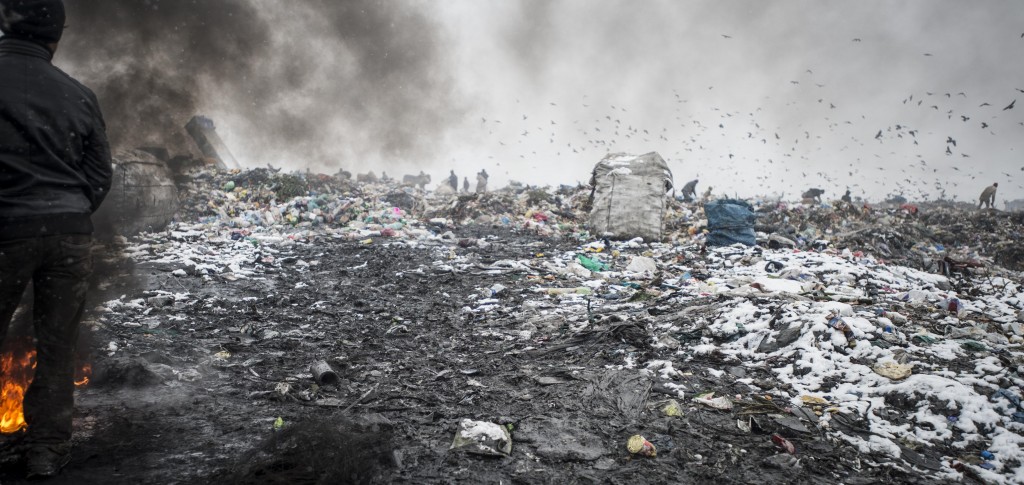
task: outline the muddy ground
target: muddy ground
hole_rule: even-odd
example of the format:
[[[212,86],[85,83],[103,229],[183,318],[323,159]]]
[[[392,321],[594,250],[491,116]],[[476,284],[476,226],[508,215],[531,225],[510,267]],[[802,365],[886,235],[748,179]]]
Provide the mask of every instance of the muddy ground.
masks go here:
[[[535,286],[529,270],[500,267],[495,261],[528,258],[557,249],[571,250],[579,244],[494,229],[488,233],[458,232],[458,238],[490,237],[487,248],[454,244],[414,249],[397,242],[389,246],[323,238],[294,245],[274,256],[276,263],[258,266],[258,277],[239,279],[172,273],[177,267],[157,263],[129,264],[108,253],[93,305],[123,296],[121,302],[154,297],[157,289],[188,297],[149,301],[137,308],[91,312],[85,337],[95,369],[92,383],[77,392],[74,459],[54,483],[784,483],[830,483],[927,482],[905,462],[886,464],[796,420],[764,397],[773,393],[735,382],[736,376],[768,379],[770,363],[725,361],[710,355],[675,364],[684,375],[675,382],[688,388],[682,417],[666,417],[657,409],[676,392],[636,368],[622,368],[624,360],[672,359],[673,350],[654,347],[644,321],[683,303],[653,299],[638,307],[594,297],[591,312],[521,337],[524,315],[466,311],[479,305],[469,297],[498,282],[508,288],[497,295],[510,308]],[[467,418],[514,425],[511,457],[482,457],[448,450],[459,422]],[[749,406],[723,411],[691,403],[688,398],[704,389],[743,399]],[[656,458],[630,458],[625,440],[639,432],[659,446]],[[319,359],[329,361],[341,379],[323,387],[313,381],[308,366]],[[465,272],[434,263],[454,254],[475,257],[476,268]],[[781,453],[770,437],[777,432],[795,444],[796,455]],[[17,483],[24,470],[12,464],[0,472],[2,483]],[[921,468],[943,466],[935,457],[907,454]],[[751,423],[752,432],[740,431],[736,421]],[[854,416],[847,432],[859,429]],[[727,372],[715,378],[708,370]]]

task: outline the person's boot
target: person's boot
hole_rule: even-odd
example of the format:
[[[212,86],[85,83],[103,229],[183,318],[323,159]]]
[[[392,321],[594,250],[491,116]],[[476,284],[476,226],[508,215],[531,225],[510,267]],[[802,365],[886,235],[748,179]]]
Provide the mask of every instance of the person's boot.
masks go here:
[[[57,476],[63,467],[68,464],[71,458],[70,450],[70,446],[66,444],[61,444],[57,445],[36,445],[31,447],[28,451],[26,465],[26,478],[45,478]]]

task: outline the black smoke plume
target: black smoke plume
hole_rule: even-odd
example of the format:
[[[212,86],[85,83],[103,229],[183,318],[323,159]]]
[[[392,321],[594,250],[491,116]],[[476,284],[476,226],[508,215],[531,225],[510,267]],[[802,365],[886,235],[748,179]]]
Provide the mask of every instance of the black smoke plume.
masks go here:
[[[182,128],[192,115],[211,112],[228,113],[217,120],[219,129],[228,126],[243,163],[284,162],[296,166],[357,168],[378,161],[424,159],[438,150],[446,128],[461,112],[453,92],[453,81],[442,44],[442,31],[418,3],[364,0],[202,0],[68,0],[68,26],[56,60],[95,91],[103,107],[112,143],[121,149],[147,145],[168,146],[174,154],[193,149]]]

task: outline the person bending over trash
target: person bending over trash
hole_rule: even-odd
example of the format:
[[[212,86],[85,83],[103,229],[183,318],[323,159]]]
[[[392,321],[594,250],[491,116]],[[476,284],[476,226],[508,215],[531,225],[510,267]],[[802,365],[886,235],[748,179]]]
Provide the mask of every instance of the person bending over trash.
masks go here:
[[[806,200],[811,199],[821,204],[821,195],[825,192],[823,189],[813,188],[802,194],[802,198]]]
[[[997,189],[999,183],[993,183],[992,185],[985,188],[982,193],[980,197],[979,209],[987,205],[988,208],[993,208]]]
[[[692,202],[696,197],[696,193],[695,188],[698,182],[698,178],[688,182],[683,186],[682,191],[682,197],[685,202]]]
[[[55,476],[70,460],[74,398],[74,354],[92,268],[92,216],[111,189],[112,163],[104,122],[94,93],[51,64],[64,30],[65,12],[62,0],[0,0],[0,96],[0,343],[6,336],[7,328],[29,282],[34,286],[33,317],[37,356],[34,378],[24,397],[24,412],[28,427],[23,449],[29,478]]]

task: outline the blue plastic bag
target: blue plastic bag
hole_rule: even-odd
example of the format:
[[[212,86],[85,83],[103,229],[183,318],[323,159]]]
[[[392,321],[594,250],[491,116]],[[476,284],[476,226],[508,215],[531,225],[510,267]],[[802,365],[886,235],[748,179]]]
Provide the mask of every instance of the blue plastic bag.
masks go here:
[[[708,246],[726,246],[738,243],[748,246],[753,246],[757,243],[754,228],[756,217],[751,206],[746,201],[730,199],[721,199],[706,204],[704,210],[709,222],[709,234],[707,240]]]

